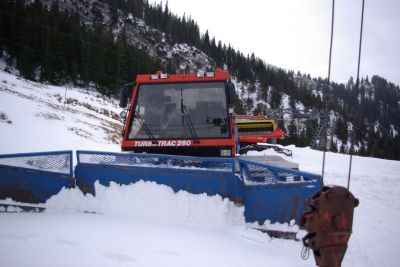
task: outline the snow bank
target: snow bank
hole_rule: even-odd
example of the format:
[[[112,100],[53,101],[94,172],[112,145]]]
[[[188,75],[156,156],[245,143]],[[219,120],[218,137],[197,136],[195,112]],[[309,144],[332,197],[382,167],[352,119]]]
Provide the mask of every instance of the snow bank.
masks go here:
[[[169,187],[151,182],[140,181],[130,185],[119,185],[115,183],[111,183],[109,188],[95,182],[96,197],[89,194],[85,195],[78,189],[64,189],[58,194],[50,199],[46,202],[47,212],[54,213],[77,212],[93,212],[108,215],[126,217],[130,219],[157,223],[180,224],[199,227],[221,227],[243,225],[245,224],[243,207],[238,207],[227,199],[223,199],[219,196],[208,196],[205,194],[194,195],[184,191],[180,191],[176,193]]]

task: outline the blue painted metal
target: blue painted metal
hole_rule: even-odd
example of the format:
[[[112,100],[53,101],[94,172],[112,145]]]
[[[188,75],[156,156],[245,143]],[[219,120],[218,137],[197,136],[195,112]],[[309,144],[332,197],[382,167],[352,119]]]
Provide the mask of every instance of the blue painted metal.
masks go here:
[[[257,222],[262,225],[266,220],[270,220],[272,223],[277,222],[284,223],[294,219],[298,224],[302,214],[307,207],[306,200],[322,189],[322,181],[321,176],[315,174],[284,168],[269,165],[251,161],[239,159],[240,170],[245,186],[244,195],[245,217],[247,222]]]
[[[17,201],[32,203],[43,203],[53,195],[57,194],[63,187],[69,187],[74,186],[74,181],[72,175],[72,151],[57,151],[53,152],[28,153],[0,155],[0,199],[10,198]]]
[[[121,184],[129,184],[134,183],[140,180],[151,181],[171,187],[174,191],[185,190],[191,193],[198,194],[205,193],[209,195],[219,195],[241,203],[243,195],[243,183],[239,177],[235,175],[234,160],[227,158],[207,158],[166,155],[123,153],[114,153],[83,151],[77,151],[77,155],[78,163],[75,170],[76,184],[85,192],[95,194],[94,182],[98,180],[100,184],[107,185],[111,182],[115,182]]]
[[[94,182],[98,181],[106,186],[113,182],[121,184],[131,184],[140,180],[151,181],[171,187],[175,191],[184,190],[196,194],[220,195],[239,203],[243,203],[245,208],[245,217],[247,222],[257,222],[261,224],[268,220],[272,222],[287,222],[294,218],[298,223],[301,215],[306,209],[305,200],[312,196],[322,188],[322,181],[319,175],[283,168],[246,160],[239,159],[240,176],[235,173],[235,159],[223,158],[206,158],[165,155],[77,151],[78,164],[75,169],[76,183],[83,192],[95,194]],[[74,180],[72,176],[72,151],[52,152],[0,155],[0,199],[10,197],[18,201],[34,203],[44,202],[53,195],[58,193],[62,187],[69,187],[74,186]]]

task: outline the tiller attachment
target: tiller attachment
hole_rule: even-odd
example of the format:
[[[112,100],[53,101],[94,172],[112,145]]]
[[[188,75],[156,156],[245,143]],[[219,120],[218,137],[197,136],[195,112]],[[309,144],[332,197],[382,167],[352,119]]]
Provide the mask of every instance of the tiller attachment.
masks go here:
[[[315,257],[316,265],[322,267],[340,267],[346,251],[348,242],[352,231],[353,216],[354,208],[358,206],[359,200],[344,187],[335,186],[333,187],[324,187],[322,191],[318,193],[308,200],[308,204],[311,208],[311,211],[304,213],[301,219],[300,227],[309,232],[303,239],[303,244],[306,249],[312,249]]]

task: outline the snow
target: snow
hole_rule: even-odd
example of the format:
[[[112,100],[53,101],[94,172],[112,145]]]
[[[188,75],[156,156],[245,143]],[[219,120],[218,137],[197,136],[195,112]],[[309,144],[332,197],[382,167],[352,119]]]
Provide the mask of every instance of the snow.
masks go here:
[[[281,102],[281,105],[282,109],[289,109],[290,107],[289,103],[290,99],[290,96],[286,94],[283,94]]]
[[[95,186],[96,190],[96,197],[89,195],[86,196],[77,189],[68,190],[64,189],[58,195],[54,196],[46,202],[47,212],[52,213],[61,213],[92,212],[104,215],[108,215],[125,218],[133,220],[141,220],[146,222],[188,226],[206,228],[222,228],[228,226],[244,225],[243,207],[237,207],[227,199],[223,199],[219,196],[208,196],[205,194],[194,195],[184,191],[180,191],[176,193],[169,187],[151,182],[138,181],[134,186],[123,186],[113,183],[107,188],[96,182]]]
[[[398,132],[393,124],[390,124],[390,131],[392,135],[393,139],[394,138],[398,135]]]
[[[400,211],[400,162],[366,157],[353,156],[353,163],[352,167],[350,189],[355,196],[360,199],[360,204],[355,210],[353,229],[353,233],[350,240],[348,249],[342,266],[395,266],[400,259],[400,255],[396,251],[400,244],[400,229],[397,227],[400,222],[400,214],[396,211]],[[333,184],[346,187],[347,183],[349,160],[350,156],[337,153],[333,153],[327,152],[326,157],[325,176],[324,178],[325,184]],[[293,150],[293,157],[282,156],[287,160],[299,163],[301,170],[314,173],[321,173],[322,165],[322,153],[308,148],[299,148],[292,146],[285,147]],[[275,154],[274,150],[265,152],[252,152],[255,154]]]
[[[298,110],[303,111],[305,108],[302,102],[298,101],[296,101],[295,106],[296,110]]]
[[[243,209],[218,196],[192,195],[183,191],[175,193],[168,187],[146,182],[139,182],[133,185],[121,186],[114,184],[107,188],[96,183],[97,197],[82,194],[78,189],[64,190],[49,200],[45,205],[47,209],[44,213],[0,213],[0,250],[1,266],[190,266],[315,266],[312,254],[306,262],[300,259],[301,242],[270,238],[266,235],[252,228],[258,225],[244,224]],[[69,88],[67,98],[73,99],[64,107],[65,87],[48,86],[21,79],[0,71],[0,109],[12,123],[0,122],[0,153],[12,153],[70,149],[118,151],[120,147],[113,137],[120,129],[122,123],[111,115],[120,111],[114,100],[99,98],[95,92],[77,88]],[[398,226],[400,222],[400,162],[354,156],[350,188],[361,204],[355,209],[353,233],[342,266],[396,266],[399,261],[400,230]],[[270,150],[251,154],[279,155],[288,160],[298,163],[301,171],[321,173],[323,153],[306,148],[286,146],[294,152],[291,158]],[[325,183],[347,186],[349,156],[336,153],[326,153]],[[297,231],[297,226],[292,224],[268,225],[269,229]]]
[[[234,83],[236,90],[236,92],[245,105],[245,112],[248,114],[252,114],[254,110],[258,108],[259,107],[261,107],[261,111],[265,112],[266,109],[270,108],[270,106],[265,100],[261,99],[261,92],[262,90],[261,85],[259,81],[257,81],[253,84],[246,82],[241,81],[239,82],[236,78],[232,77],[232,82]],[[271,87],[270,87],[267,94],[269,95],[271,90]],[[249,99],[251,103],[250,105],[246,104]],[[254,91],[250,90],[249,89],[253,87],[254,85]]]
[[[80,149],[114,151],[120,151],[119,146],[114,141],[118,142],[122,126],[118,116],[120,110],[112,99],[107,99],[92,91],[67,87],[67,99],[64,105],[66,88],[46,85],[22,79],[1,71],[0,76],[0,111],[7,115],[8,119],[13,122],[9,124],[0,121],[1,136],[0,141],[0,153],[15,153],[62,150],[75,150]]]
[[[287,253],[301,248],[299,243],[280,240],[269,240],[261,233],[253,231],[247,233],[241,229],[232,228],[222,229],[198,228],[179,225],[169,225],[109,216],[105,216],[89,214],[8,214],[2,215],[0,234],[1,238],[1,254],[3,266],[109,266],[258,266],[311,266],[311,259],[307,262],[301,262],[297,252],[295,258],[287,258]],[[19,230],[14,233],[9,229]],[[25,222],[29,220],[29,228]]]
[[[379,129],[380,125],[379,121],[377,120],[374,124],[374,132],[377,133]]]

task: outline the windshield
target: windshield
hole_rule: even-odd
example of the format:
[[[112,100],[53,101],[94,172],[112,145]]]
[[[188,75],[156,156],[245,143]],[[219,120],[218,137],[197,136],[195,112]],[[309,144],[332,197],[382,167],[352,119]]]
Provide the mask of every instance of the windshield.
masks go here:
[[[209,138],[220,138],[229,137],[228,117],[225,82],[203,82],[200,83],[149,84],[140,85],[138,89],[136,104],[135,105],[129,132],[129,139],[186,139]]]

